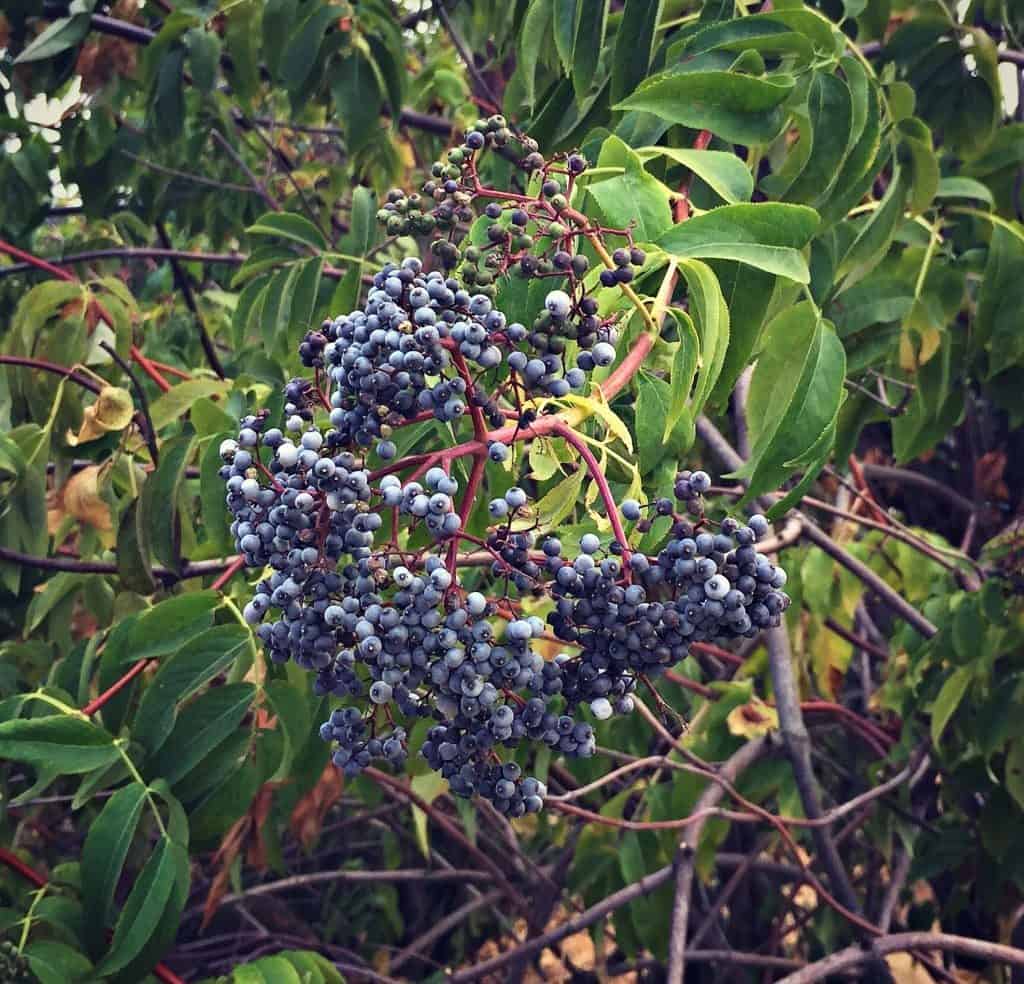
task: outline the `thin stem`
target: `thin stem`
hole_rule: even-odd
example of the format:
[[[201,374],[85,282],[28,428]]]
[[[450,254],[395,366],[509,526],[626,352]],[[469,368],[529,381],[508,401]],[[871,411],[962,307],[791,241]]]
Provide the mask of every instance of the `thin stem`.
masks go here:
[[[281,211],[281,207],[256,176],[238,153],[219,130],[213,128],[211,132],[214,140],[228,155],[247,178],[255,191],[268,207],[273,211]]]
[[[133,665],[131,669],[123,675],[105,691],[84,706],[81,711],[85,716],[90,717],[98,711],[108,702],[145,671],[151,664],[153,660],[141,660]]]
[[[225,379],[225,371],[208,330],[202,314],[199,309],[188,277],[175,255],[169,255],[168,258],[174,279],[184,298],[186,305],[195,319],[199,333],[200,342],[211,368],[220,379]],[[156,227],[158,235],[165,248],[171,250],[170,239],[162,222],[157,222]]]

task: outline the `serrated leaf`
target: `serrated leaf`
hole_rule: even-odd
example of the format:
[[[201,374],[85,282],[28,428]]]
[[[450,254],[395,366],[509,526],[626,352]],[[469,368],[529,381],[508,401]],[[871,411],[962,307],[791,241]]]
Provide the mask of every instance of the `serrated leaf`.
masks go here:
[[[518,40],[518,58],[517,69],[522,77],[525,101],[532,109],[535,105],[536,93],[536,72],[541,53],[550,35],[550,27],[553,10],[552,0],[531,0]]]
[[[194,84],[203,92],[212,92],[216,82],[221,50],[221,41],[216,33],[198,28],[190,28],[183,37],[189,56],[189,63]]]
[[[151,594],[155,589],[156,583],[151,570],[151,548],[148,537],[149,525],[139,513],[139,499],[134,499],[122,513],[118,531],[117,546],[117,557],[118,573],[122,583],[130,590],[145,595]]]
[[[700,413],[718,378],[728,349],[730,336],[730,324],[729,313],[717,278],[709,266],[698,260],[681,260],[678,266],[687,284],[693,321],[700,338],[700,352],[697,373],[691,402],[693,419]]]
[[[92,965],[82,953],[68,945],[59,941],[47,939],[33,939],[25,946],[23,953],[31,971],[38,980],[39,984],[74,984],[92,979]]]
[[[53,21],[22,50],[13,61],[15,65],[52,58],[82,41],[89,32],[91,21],[91,12],[85,12]]]
[[[105,655],[109,652],[117,666],[145,659],[157,658],[174,652],[207,629],[212,624],[213,612],[221,600],[216,591],[198,591],[167,598],[136,616],[132,623],[125,620],[117,625],[108,639]],[[119,629],[122,637],[115,642],[114,635]]]
[[[579,100],[588,94],[591,88],[596,74],[605,39],[608,13],[608,0],[578,0],[581,6],[576,26],[571,73],[574,89]]]
[[[812,452],[820,453],[820,438],[834,420],[844,393],[845,352],[831,325],[821,320],[818,311],[808,302],[803,302],[778,315],[767,327],[762,351],[752,377],[748,408],[753,449],[749,461],[731,476],[750,479],[746,501],[777,487],[793,470],[795,462]]]

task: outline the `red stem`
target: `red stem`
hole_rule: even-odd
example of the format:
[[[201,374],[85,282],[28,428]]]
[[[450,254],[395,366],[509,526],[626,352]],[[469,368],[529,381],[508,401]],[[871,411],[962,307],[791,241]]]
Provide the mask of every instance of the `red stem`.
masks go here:
[[[154,661],[150,660],[141,660],[135,664],[109,688],[84,706],[81,712],[87,716],[91,716],[99,710],[146,669]]]
[[[554,432],[575,448],[585,462],[591,476],[597,485],[616,539],[622,546],[623,565],[628,564],[630,554],[627,540],[613,495],[598,461],[586,443],[566,424],[559,421],[554,428]]]
[[[0,251],[19,261],[24,262],[63,281],[74,283],[79,281],[72,273],[18,248],[0,238]],[[131,350],[132,357],[164,393],[171,388],[159,371],[141,352],[133,343]],[[90,302],[109,325],[114,326],[114,320],[98,300],[93,297]]]
[[[241,570],[244,565],[244,557],[239,556],[221,573],[211,585],[211,590],[218,591],[222,590],[237,572]]]
[[[486,451],[476,453],[471,471],[459,508],[459,515],[463,528],[465,527],[482,480],[487,460]],[[447,567],[454,578],[456,568],[457,556],[458,536],[452,538],[449,548]]]
[[[453,363],[459,375],[466,385],[466,399],[473,425],[475,438],[479,441],[485,441],[487,436],[487,429],[481,407],[475,405],[474,400],[475,391],[472,377],[464,357],[458,349],[454,347],[451,350]]]

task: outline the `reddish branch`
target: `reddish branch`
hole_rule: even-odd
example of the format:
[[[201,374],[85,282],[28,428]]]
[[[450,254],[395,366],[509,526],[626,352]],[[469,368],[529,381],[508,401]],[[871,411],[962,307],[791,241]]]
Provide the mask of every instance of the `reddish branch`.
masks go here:
[[[87,704],[82,709],[82,713],[90,717],[99,710],[137,677],[141,675],[153,661],[149,660],[141,660],[135,664],[109,688]]]
[[[0,239],[0,251],[35,268],[49,273],[56,278],[66,282],[79,283],[78,279],[73,274]],[[130,348],[132,358],[163,392],[170,390],[170,385],[155,366],[133,343]],[[108,325],[113,326],[116,322],[97,298],[90,296],[89,305]]]

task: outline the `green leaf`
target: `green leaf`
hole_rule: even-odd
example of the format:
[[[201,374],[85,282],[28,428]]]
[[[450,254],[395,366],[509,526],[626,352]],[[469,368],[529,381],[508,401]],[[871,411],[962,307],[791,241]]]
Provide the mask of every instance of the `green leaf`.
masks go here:
[[[357,49],[334,64],[330,77],[335,109],[345,131],[348,151],[355,154],[380,135],[379,115],[383,94],[374,67],[367,57]]]
[[[625,0],[622,15],[616,35],[611,67],[610,97],[613,105],[619,102],[638,87],[647,75],[655,48],[656,33],[662,14],[664,0]]]
[[[972,680],[974,671],[972,667],[962,666],[953,671],[946,679],[931,707],[931,720],[930,731],[933,745],[938,748],[943,734],[950,720],[962,701]]]
[[[412,791],[429,804],[447,788],[447,783],[437,772],[429,771],[412,777],[411,784]],[[425,858],[430,859],[429,842],[427,828],[427,816],[417,805],[411,805],[414,830],[417,842]]]
[[[190,28],[183,37],[189,56],[189,63],[194,84],[203,92],[212,92],[215,86],[221,51],[221,41],[216,33],[198,28]]]
[[[54,940],[37,938],[30,941],[22,951],[32,972],[41,984],[75,984],[75,982],[92,980],[92,965],[84,955],[67,944]]]
[[[40,591],[34,594],[25,615],[24,633],[27,637],[38,629],[50,614],[65,598],[84,587],[83,576],[61,571],[45,583]]]
[[[909,182],[908,206],[913,212],[925,211],[931,204],[939,185],[940,175],[938,159],[934,151],[932,134],[924,122],[913,116],[899,121],[896,128],[899,136],[898,154],[900,162],[906,166]]]
[[[664,436],[671,399],[670,387],[666,380],[641,372],[638,378],[638,389],[635,424],[640,470],[645,474],[650,472],[667,457],[676,459],[691,446],[695,435],[693,419],[690,415],[681,415],[671,430],[667,441]]]
[[[812,142],[812,148],[801,171],[785,193],[787,200],[814,205],[827,199],[840,173],[848,148],[852,124],[853,102],[850,90],[844,81],[836,76],[818,71],[812,77],[808,97],[808,114],[810,129],[806,135]]]
[[[577,0],[580,4],[580,12],[577,21],[573,50],[574,54],[571,67],[573,86],[579,100],[590,91],[596,74],[605,39],[608,11],[608,0]]]
[[[954,199],[975,199],[986,203],[989,207],[994,208],[995,204],[994,196],[988,187],[976,179],[963,176],[952,176],[939,179],[934,197],[945,200]]]
[[[89,32],[91,21],[91,12],[86,12],[53,21],[23,49],[13,61],[15,65],[52,58],[62,52],[79,44]]]
[[[972,345],[988,354],[988,363],[986,377],[990,379],[1002,371],[1024,361],[1024,340],[1018,324],[1024,290],[1024,243],[1019,235],[1001,225],[994,225],[989,243],[988,256],[978,293],[976,314],[974,319]]]
[[[166,145],[178,139],[183,134],[185,113],[184,82],[185,48],[177,43],[159,60],[156,76],[150,96],[147,112],[147,131],[158,142]]]
[[[292,299],[290,323],[298,336],[314,327],[313,320],[324,263],[323,257],[319,256],[300,262],[297,266],[297,272]]]
[[[671,393],[662,438],[665,442],[686,410],[700,358],[701,342],[691,317],[684,312],[672,309],[667,313],[675,320],[680,338],[674,354],[670,379]]]
[[[223,396],[231,390],[232,382],[225,380],[198,377],[181,382],[159,396],[150,406],[150,415],[155,429],[159,431],[187,412],[195,401],[204,397]]]
[[[793,243],[807,243],[813,235],[818,225],[817,213],[805,206],[779,203],[725,205],[675,225],[657,239],[657,243],[667,252],[679,257],[734,260],[800,283],[808,283],[810,278],[806,262]]]
[[[671,210],[664,186],[645,170],[639,156],[616,136],[609,136],[604,143],[598,161],[598,166],[623,166],[624,174],[588,186],[589,193],[596,200],[609,224],[621,228],[628,227],[631,222],[635,223],[637,237],[642,241],[652,241],[672,224]]]
[[[569,75],[573,72],[574,54],[574,46],[577,30],[577,26],[581,17],[584,0],[551,0],[553,7],[554,38],[555,48],[565,75]]]
[[[750,480],[746,501],[777,487],[793,470],[795,463],[817,446],[822,434],[833,422],[842,399],[845,374],[845,352],[831,325],[822,321],[811,302],[803,302],[779,314],[767,327],[762,349],[752,377],[748,404],[752,449],[750,460],[730,477],[744,477]]]
[[[329,5],[315,6],[292,34],[282,55],[279,73],[280,80],[288,90],[294,92],[302,87],[313,68],[327,27],[346,11],[342,6]]]
[[[892,243],[897,225],[902,217],[906,194],[905,183],[898,171],[894,176],[879,207],[875,209],[861,226],[855,239],[837,266],[837,278],[841,276],[844,287],[848,287],[868,274],[887,253]]]
[[[261,336],[264,344],[268,351],[273,352],[283,348],[283,344],[290,336],[292,302],[300,272],[299,264],[294,264],[276,272],[268,286],[260,317],[261,321]]]
[[[247,234],[252,235],[271,236],[300,243],[318,251],[322,251],[328,249],[328,244],[321,230],[306,217],[295,213],[277,212],[267,212],[246,229]]]
[[[225,507],[222,481],[218,473],[223,464],[219,451],[221,440],[232,436],[232,432],[226,431],[214,435],[208,440],[200,458],[200,475],[199,490],[203,528],[212,550],[221,555],[229,554],[234,548],[233,538],[230,532],[229,514]]]
[[[562,480],[549,491],[537,502],[536,509],[538,520],[548,526],[556,526],[570,514],[578,502],[586,473],[586,468],[579,466],[574,472]]]
[[[125,587],[140,594],[147,595],[155,591],[156,583],[151,570],[151,546],[149,542],[149,523],[140,512],[140,499],[134,499],[123,512],[119,523],[117,543],[117,561],[119,578]]]
[[[239,0],[224,7],[222,12],[226,22],[225,45],[230,59],[225,61],[225,73],[231,85],[234,97],[246,106],[251,102],[259,87],[258,41],[260,34],[260,19],[264,6],[263,0]],[[267,0],[266,7],[270,6],[274,0]]]
[[[277,77],[282,54],[290,36],[298,8],[298,0],[263,0],[262,25],[262,54],[266,66],[273,76]],[[314,59],[309,58],[310,65]]]
[[[209,691],[192,702],[180,713],[171,733],[149,768],[150,774],[164,778],[171,786],[201,761],[234,731],[252,705],[256,691],[254,685],[247,683],[232,683]]]
[[[689,169],[700,178],[727,203],[737,203],[749,201],[753,190],[753,179],[745,163],[734,154],[719,151],[664,147],[645,147],[637,149],[637,154],[645,161],[656,156],[662,156]]]
[[[0,760],[24,762],[57,774],[79,774],[89,772],[109,764],[120,756],[113,737],[103,729],[78,716],[59,714],[29,719],[16,719],[0,722]]]
[[[159,466],[147,479],[140,497],[142,513],[149,518],[152,549],[155,557],[174,571],[180,570],[181,517],[179,510],[179,496],[185,477],[185,469],[194,445],[195,436],[182,436],[165,442],[162,448]]]
[[[97,969],[98,975],[109,976],[127,966],[139,953],[159,923],[174,886],[175,878],[176,852],[184,853],[182,847],[162,837],[141,871],[128,896],[116,925],[109,951]]]
[[[525,16],[522,29],[519,34],[517,70],[522,79],[525,101],[532,110],[536,101],[536,79],[537,67],[541,54],[550,36],[550,26],[553,9],[552,0],[532,0]]]
[[[82,851],[81,866],[86,937],[91,953],[97,957],[105,947],[106,931],[114,905],[114,894],[132,841],[140,820],[147,793],[146,788],[140,783],[134,782],[117,791],[106,803],[100,813],[90,824]]]
[[[208,628],[212,624],[213,610],[222,603],[218,593],[213,591],[199,591],[168,598],[139,614],[132,623],[120,623],[126,630],[124,637],[116,642],[112,633],[107,643],[107,650],[114,654],[117,667],[132,662],[160,657],[176,651]]]
[[[711,268],[699,260],[681,260],[679,266],[687,284],[690,301],[690,310],[700,338],[700,353],[695,384],[691,400],[691,418],[695,420],[710,395],[721,371],[730,338],[730,324],[729,311],[725,303],[718,280]]]
[[[278,720],[278,728],[284,739],[284,746],[280,763],[269,781],[281,781],[289,775],[294,757],[307,740],[311,729],[310,711],[307,699],[286,681],[273,681],[265,687],[266,698]]]
[[[164,661],[144,692],[134,719],[132,737],[152,754],[156,753],[173,730],[178,706],[216,676],[225,671],[250,646],[251,636],[247,629],[235,623],[213,627],[194,638],[172,657]]]
[[[669,121],[695,129],[706,129],[725,140],[746,145],[768,143],[778,135],[785,123],[785,114],[781,107],[793,89],[794,79],[786,75],[776,75],[761,79],[725,71],[695,71],[679,74],[670,72],[654,76],[642,82],[632,94],[613,107],[618,110],[640,110],[654,113]]]

